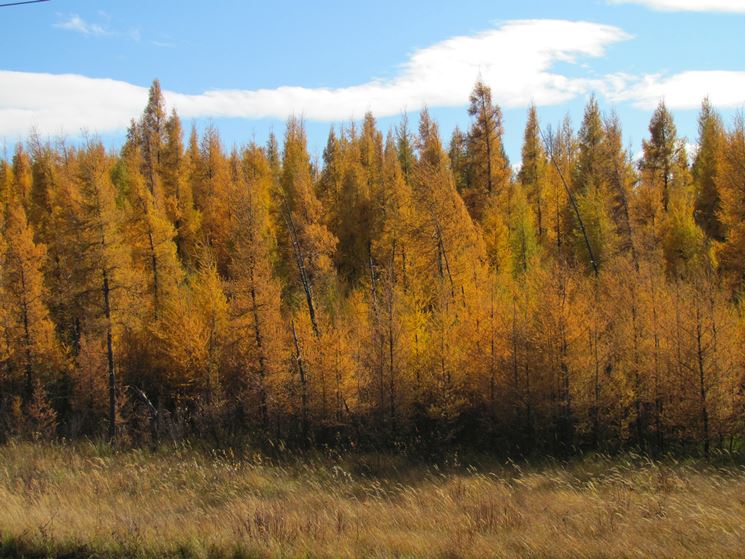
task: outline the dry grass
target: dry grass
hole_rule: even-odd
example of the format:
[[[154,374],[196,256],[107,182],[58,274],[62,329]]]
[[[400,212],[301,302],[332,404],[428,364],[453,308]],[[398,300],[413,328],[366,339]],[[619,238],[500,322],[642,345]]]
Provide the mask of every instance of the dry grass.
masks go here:
[[[298,460],[272,464],[259,456],[240,459],[230,454],[207,454],[184,448],[157,452],[131,451],[115,453],[94,445],[67,447],[22,444],[0,447],[0,556],[53,557],[437,557],[441,558],[530,557],[745,557],[745,468],[654,462],[632,456],[625,459],[589,458],[564,465],[530,467],[513,464],[474,467],[424,468],[388,456]]]

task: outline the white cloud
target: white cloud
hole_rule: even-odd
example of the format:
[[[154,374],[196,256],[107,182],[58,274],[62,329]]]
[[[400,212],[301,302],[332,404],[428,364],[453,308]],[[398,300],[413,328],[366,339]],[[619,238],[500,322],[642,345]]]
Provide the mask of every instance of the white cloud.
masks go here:
[[[645,6],[656,10],[665,11],[683,11],[706,12],[716,12],[745,13],[745,0],[608,0],[612,4],[636,4]]]
[[[0,71],[0,125],[0,135],[24,135],[34,126],[42,134],[78,134],[82,128],[94,132],[107,132],[124,129],[131,118],[141,112],[147,100],[147,89],[120,81],[97,79],[71,74],[53,74]]]
[[[108,31],[100,25],[87,22],[78,15],[74,14],[62,21],[55,23],[53,27],[76,32],[86,35],[95,36],[101,36],[108,35]]]
[[[54,24],[53,27],[82,34],[87,36],[102,37],[118,37],[131,39],[136,42],[140,40],[140,34],[139,30],[135,29],[124,31],[113,30],[101,24],[88,22],[75,13]],[[103,12],[99,12],[101,16],[107,19],[111,18]]]
[[[699,107],[704,97],[708,96],[713,105],[724,108],[736,108],[745,105],[745,71],[687,71],[665,77],[659,74],[647,75],[637,79],[627,76],[621,77],[615,86],[606,90],[606,94],[611,100],[620,102],[629,101],[637,108],[653,109],[662,98],[670,109],[691,109]]]
[[[473,84],[479,75],[492,87],[495,100],[506,107],[524,106],[533,101],[539,105],[558,104],[603,85],[596,80],[568,77],[551,69],[559,62],[576,64],[579,57],[602,57],[608,45],[631,38],[619,28],[590,22],[555,20],[522,20],[507,22],[493,29],[470,36],[457,36],[413,52],[392,78],[373,80],[363,84],[340,88],[312,88],[285,86],[274,89],[240,90],[211,90],[195,96],[166,91],[166,101],[185,117],[269,117],[284,118],[294,113],[316,120],[338,120],[360,116],[369,109],[379,116],[399,114],[403,108],[414,109],[427,105],[432,107],[465,105]],[[82,128],[100,132],[122,130],[142,110],[147,97],[147,89],[120,81],[90,78],[83,76],[0,71],[0,135],[25,134],[34,125],[43,133],[76,133]],[[65,22],[80,32],[95,34],[98,28],[74,18]]]

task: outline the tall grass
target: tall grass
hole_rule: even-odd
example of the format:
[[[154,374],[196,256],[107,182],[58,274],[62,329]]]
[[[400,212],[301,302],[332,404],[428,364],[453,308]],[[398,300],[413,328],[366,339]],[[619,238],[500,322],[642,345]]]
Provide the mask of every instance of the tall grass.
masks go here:
[[[77,557],[435,557],[439,558],[534,557],[745,557],[745,469],[736,465],[718,466],[670,461],[656,462],[632,455],[613,459],[601,456],[540,465],[489,462],[427,466],[388,456],[363,455],[270,460],[263,455],[238,456],[228,452],[200,452],[185,446],[153,451],[116,451],[96,445],[55,446],[12,444],[0,448],[0,556]]]

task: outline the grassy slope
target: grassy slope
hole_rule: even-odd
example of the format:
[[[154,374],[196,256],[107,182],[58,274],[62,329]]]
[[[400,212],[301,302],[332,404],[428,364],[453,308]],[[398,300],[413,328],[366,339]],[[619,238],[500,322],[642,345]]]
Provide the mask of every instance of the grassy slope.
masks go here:
[[[130,451],[115,453],[94,445],[69,447],[22,444],[0,447],[0,556],[137,557],[504,557],[745,557],[745,468],[673,463],[658,464],[636,457],[614,460],[595,457],[569,463],[530,467],[509,463],[472,467],[424,468],[392,457],[358,456],[352,458],[288,460],[272,464],[258,456],[242,460],[227,454],[211,455],[184,448],[158,452]]]

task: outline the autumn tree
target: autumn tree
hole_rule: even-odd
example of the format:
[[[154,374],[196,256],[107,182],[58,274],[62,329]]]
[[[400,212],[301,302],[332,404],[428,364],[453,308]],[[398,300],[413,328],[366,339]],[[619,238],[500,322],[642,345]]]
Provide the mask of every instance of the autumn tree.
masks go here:
[[[677,154],[681,148],[678,141],[676,128],[673,119],[664,102],[661,101],[653,114],[649,125],[650,139],[643,141],[644,158],[641,167],[646,179],[654,190],[660,201],[663,212],[667,212],[675,178],[673,174]]]
[[[279,379],[284,357],[284,324],[280,311],[280,297],[281,287],[278,280],[273,274],[272,255],[276,248],[276,231],[270,213],[272,180],[271,167],[263,151],[252,143],[242,154],[238,178],[239,184],[232,202],[236,216],[232,243],[235,253],[230,274],[233,280],[230,286],[231,344],[235,349],[235,367],[237,374],[233,386],[238,394],[242,394],[245,405],[256,402],[256,410],[248,410],[249,417],[258,417],[263,430],[269,428],[270,400],[276,397],[280,388]]]
[[[102,341],[106,358],[106,372],[108,388],[108,436],[112,441],[116,435],[117,401],[117,380],[119,345],[123,331],[128,325],[129,313],[134,306],[129,289],[132,284],[132,268],[130,252],[123,239],[121,219],[117,209],[117,194],[111,179],[111,160],[100,143],[90,141],[80,154],[77,175],[79,193],[78,220],[80,247],[77,286],[79,294],[86,307],[83,328],[86,334]]]
[[[713,108],[707,97],[703,102],[698,121],[698,146],[693,164],[693,178],[696,191],[695,214],[697,223],[709,237],[717,241],[724,241],[724,233],[721,222],[720,215],[721,208],[720,195],[717,186],[717,169],[720,152],[723,146],[724,132],[724,127],[720,116]]]
[[[725,240],[718,253],[719,260],[721,269],[728,279],[732,288],[739,292],[745,279],[745,170],[742,163],[745,159],[745,122],[742,117],[737,117],[733,127],[727,134],[720,152],[716,184],[720,193],[721,201],[721,220],[725,233]]]
[[[302,122],[292,117],[287,123],[282,166],[280,211],[284,226],[280,238],[286,263],[285,272],[293,284],[301,288],[304,295],[309,317],[315,333],[319,331],[317,312],[318,302],[313,292],[330,286],[333,279],[333,254],[338,241],[323,223],[322,207],[313,189],[309,157],[307,151],[305,131]]]
[[[530,106],[524,134],[521,167],[518,175],[518,179],[526,191],[527,197],[533,209],[536,221],[536,230],[539,241],[543,241],[546,233],[547,213],[545,188],[546,190],[546,173],[548,164],[542,139],[535,105]]]
[[[147,182],[140,172],[143,155],[138,144],[130,142],[125,147],[115,174],[120,189],[128,194],[129,212],[126,222],[127,238],[132,249],[133,263],[144,279],[143,293],[153,318],[157,317],[166,299],[173,296],[183,274],[176,253],[176,246],[174,242],[175,232],[162,206],[158,205],[150,189],[146,186]]]
[[[175,230],[176,235],[174,240],[179,258],[184,265],[190,267],[197,257],[197,248],[199,241],[201,222],[201,216],[194,207],[194,200],[191,183],[188,176],[191,168],[196,162],[188,158],[184,150],[181,121],[174,110],[165,124],[165,142],[161,155],[161,170],[160,174],[164,198],[164,209]]]
[[[501,109],[492,100],[490,87],[478,80],[471,92],[468,113],[474,119],[468,134],[468,155],[471,183],[461,192],[473,218],[479,220],[489,197],[498,195],[502,204],[509,203],[507,188],[510,180],[510,169],[502,142],[503,127]]]
[[[6,206],[3,235],[5,241],[2,256],[2,272],[0,276],[0,292],[4,316],[3,333],[7,347],[11,353],[6,358],[5,366],[12,372],[12,378],[23,379],[19,385],[26,405],[30,404],[37,383],[45,384],[50,381],[55,373],[60,373],[63,365],[61,348],[58,343],[46,303],[46,291],[43,272],[46,253],[45,247],[34,242],[34,235],[19,199],[15,197]],[[12,389],[9,384],[5,389]]]
[[[588,263],[596,274],[599,267],[612,256],[616,248],[616,228],[611,216],[611,194],[606,171],[607,164],[606,133],[597,99],[592,96],[586,106],[582,124],[578,133],[576,163],[573,171],[571,188],[575,200],[570,200],[572,206],[566,208],[567,227],[570,232],[573,245],[574,254],[578,261]]]
[[[163,196],[160,181],[160,174],[163,163],[162,158],[163,147],[166,142],[166,122],[167,116],[164,99],[159,80],[155,79],[148,92],[148,101],[140,121],[135,129],[139,136],[142,152],[142,158],[141,167],[146,187],[158,205],[162,204]]]

